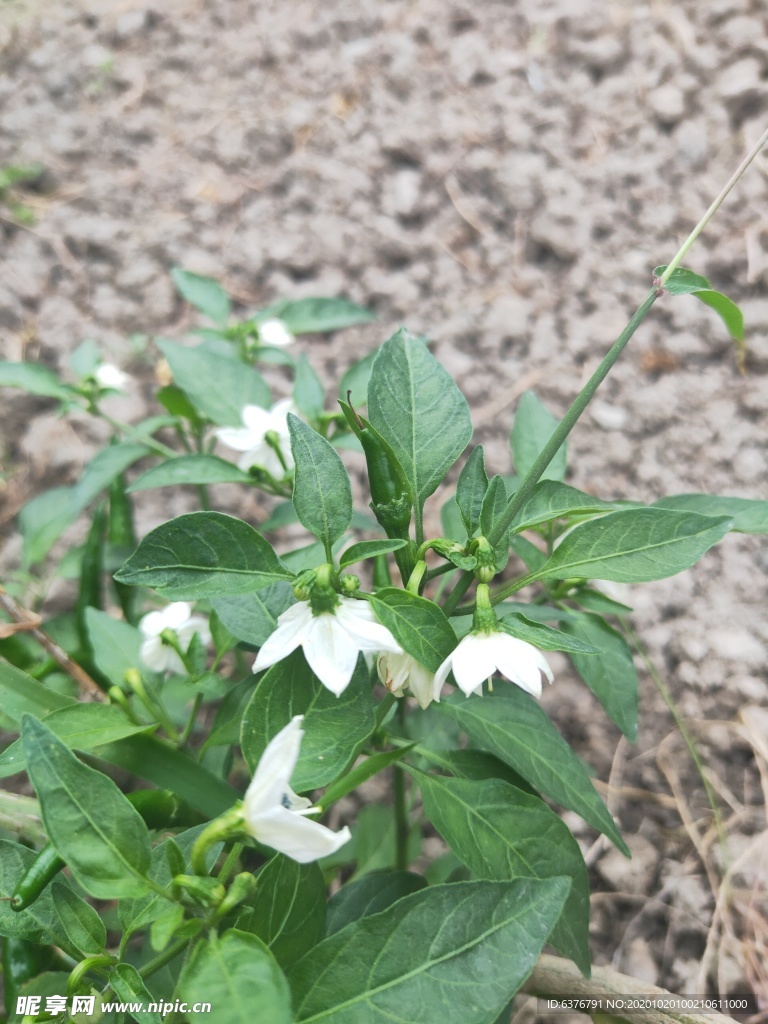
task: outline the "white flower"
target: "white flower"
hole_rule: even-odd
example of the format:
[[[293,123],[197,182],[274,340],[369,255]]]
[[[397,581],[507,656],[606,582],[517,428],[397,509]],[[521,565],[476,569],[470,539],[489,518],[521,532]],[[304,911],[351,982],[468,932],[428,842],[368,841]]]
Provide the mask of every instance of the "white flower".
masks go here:
[[[242,411],[243,428],[221,428],[214,433],[225,446],[244,453],[238,462],[238,467],[246,473],[252,466],[260,466],[273,476],[279,479],[283,477],[286,471],[276,451],[266,440],[266,435],[271,432],[277,435],[279,446],[288,469],[293,468],[294,464],[290,448],[290,436],[287,423],[287,413],[297,411],[289,398],[276,403],[270,411],[255,405],[245,406]]]
[[[407,654],[381,653],[376,661],[379,678],[386,688],[397,697],[403,697],[405,687],[409,686],[412,692],[422,709],[426,708],[434,698],[435,675],[415,659]]]
[[[177,652],[162,640],[160,635],[166,628],[171,630],[177,635],[181,650],[187,650],[194,634],[198,633],[203,644],[207,645],[212,638],[207,620],[201,616],[191,614],[191,606],[184,602],[175,602],[160,611],[151,612],[143,617],[139,623],[139,629],[145,638],[140,649],[140,657],[143,663],[156,672],[172,671],[179,673],[186,673],[186,669]]]
[[[497,670],[509,680],[537,698],[541,695],[541,673],[545,674],[551,684],[554,676],[543,654],[533,645],[501,631],[480,632],[468,634],[442,664],[435,675],[434,688],[434,699],[439,700],[440,692],[449,672],[453,671],[455,681],[461,690],[468,696],[475,692],[481,693],[483,681],[491,678]]]
[[[376,620],[374,611],[367,602],[341,596],[334,610],[314,614],[308,601],[301,601],[289,608],[278,617],[276,629],[261,648],[253,666],[254,673],[263,670],[284,659],[300,645],[313,672],[330,691],[339,696],[351,682],[359,652],[377,654],[384,650],[398,655],[403,653],[390,631]]]
[[[263,344],[275,347],[284,347],[290,345],[294,340],[294,336],[290,331],[284,321],[276,318],[266,320],[259,324],[258,329],[260,339]]]
[[[300,863],[307,863],[332,854],[352,838],[348,826],[336,833],[317,822],[309,820],[303,816],[317,811],[308,799],[297,796],[289,785],[299,754],[303,731],[300,727],[304,716],[297,716],[270,740],[259,761],[253,778],[245,795],[243,810],[246,830],[258,841],[288,856]]]
[[[118,391],[123,391],[131,378],[118,368],[113,365],[106,363],[101,363],[94,372],[93,376],[98,386],[105,389],[110,389]]]

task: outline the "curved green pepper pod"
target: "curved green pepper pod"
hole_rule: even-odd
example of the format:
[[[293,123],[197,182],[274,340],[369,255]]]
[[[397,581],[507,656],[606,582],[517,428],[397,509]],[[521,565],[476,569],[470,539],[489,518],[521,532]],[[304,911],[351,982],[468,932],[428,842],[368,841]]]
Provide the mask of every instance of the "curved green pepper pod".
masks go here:
[[[413,503],[413,496],[410,484],[391,446],[378,432],[347,403],[340,400],[339,404],[351,428],[360,441],[365,453],[372,499],[370,506],[376,518],[389,537],[408,539]]]

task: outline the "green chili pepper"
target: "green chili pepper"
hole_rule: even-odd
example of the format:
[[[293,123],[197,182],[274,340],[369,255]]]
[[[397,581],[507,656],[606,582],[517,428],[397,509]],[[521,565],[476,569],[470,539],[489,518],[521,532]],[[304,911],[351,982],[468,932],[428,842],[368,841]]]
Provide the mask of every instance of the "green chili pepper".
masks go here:
[[[65,861],[61,858],[52,844],[48,843],[39,852],[16,886],[10,902],[13,911],[22,911],[35,902],[58,872],[65,866]]]
[[[169,790],[138,790],[127,794],[127,798],[150,828],[158,829],[201,824],[206,818]],[[61,858],[51,843],[47,843],[39,852],[16,886],[10,901],[11,910],[20,912],[35,902],[66,862]]]
[[[107,532],[107,540],[115,549],[114,553],[126,558],[130,555],[136,546],[136,538],[131,497],[126,492],[125,478],[121,474],[111,484],[109,490],[109,516]],[[136,623],[140,594],[137,588],[113,581],[115,591],[126,619],[129,623]]]
[[[104,506],[100,505],[94,511],[84,550],[80,578],[80,584],[76,607],[76,619],[81,648],[85,652],[90,652],[91,648],[85,616],[87,607],[103,608],[102,584],[104,569],[103,561],[106,514]]]

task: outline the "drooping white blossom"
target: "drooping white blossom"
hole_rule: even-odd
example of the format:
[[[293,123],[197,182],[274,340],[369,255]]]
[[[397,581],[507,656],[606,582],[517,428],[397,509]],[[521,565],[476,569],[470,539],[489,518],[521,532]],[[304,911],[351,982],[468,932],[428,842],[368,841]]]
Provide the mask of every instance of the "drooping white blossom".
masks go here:
[[[467,696],[482,692],[482,684],[497,671],[510,681],[536,697],[540,697],[542,689],[541,678],[542,672],[552,683],[553,674],[544,656],[534,645],[512,636],[501,630],[473,632],[464,637],[456,648],[444,661],[435,675],[433,697],[439,701],[440,692],[448,674],[452,671],[457,685]]]
[[[269,411],[253,404],[243,407],[242,414],[243,428],[221,428],[216,431],[216,436],[226,446],[243,454],[238,461],[238,467],[246,473],[253,466],[263,467],[271,476],[279,479],[294,466],[290,445],[290,437],[287,421],[288,412],[297,412],[290,398],[277,402]],[[283,461],[267,439],[269,433],[275,436]]]
[[[420,706],[425,709],[434,698],[435,675],[410,655],[404,654],[381,653],[376,661],[379,678],[386,688],[397,697],[403,697],[406,686],[410,689]]]
[[[350,829],[345,826],[338,833],[304,816],[316,810],[308,799],[297,796],[289,785],[299,756],[301,741],[304,733],[301,727],[303,716],[296,716],[270,740],[261,757],[252,780],[245,795],[243,807],[244,826],[248,833],[258,841],[282,853],[300,863],[307,863],[332,854],[351,839]]]
[[[140,648],[140,660],[155,672],[170,671],[183,674],[187,671],[177,652],[168,644],[164,642],[161,636],[164,630],[169,629],[175,633],[181,650],[186,651],[194,634],[198,633],[204,646],[211,642],[211,635],[208,622],[203,616],[192,614],[191,606],[185,602],[175,602],[160,611],[151,612],[144,616],[139,623],[139,630],[145,638]]]
[[[253,667],[254,672],[261,671],[284,659],[300,646],[312,670],[322,683],[338,697],[349,685],[356,666],[359,653],[377,654],[384,651],[396,654],[404,653],[389,630],[377,621],[372,607],[365,601],[340,596],[333,610],[314,613],[309,601],[300,601],[279,615],[276,629],[261,648]]]
[[[284,321],[276,318],[272,318],[264,321],[258,325],[259,337],[262,344],[274,347],[285,347],[291,344],[295,340],[294,336],[288,328]]]

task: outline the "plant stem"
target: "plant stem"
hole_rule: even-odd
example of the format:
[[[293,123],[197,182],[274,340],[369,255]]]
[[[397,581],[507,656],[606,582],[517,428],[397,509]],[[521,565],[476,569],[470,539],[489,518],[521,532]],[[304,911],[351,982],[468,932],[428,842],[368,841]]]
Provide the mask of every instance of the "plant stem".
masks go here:
[[[693,244],[722,204],[729,193],[768,140],[768,128],[760,138],[743,160],[687,238],[659,280],[659,286],[663,287],[673,272],[678,267]]]
[[[535,461],[522,483],[511,499],[488,539],[492,545],[496,544],[510,527],[515,517],[532,493],[536,485],[589,403],[658,297],[658,290],[653,287],[572,404]]]
[[[405,773],[395,763],[392,767],[393,775],[396,851],[396,870],[406,871],[408,867],[408,845],[409,829]],[[404,735],[406,731],[406,722],[407,708],[405,699],[400,699],[398,706],[398,717]]]

